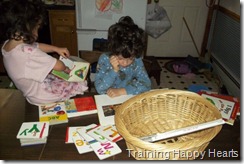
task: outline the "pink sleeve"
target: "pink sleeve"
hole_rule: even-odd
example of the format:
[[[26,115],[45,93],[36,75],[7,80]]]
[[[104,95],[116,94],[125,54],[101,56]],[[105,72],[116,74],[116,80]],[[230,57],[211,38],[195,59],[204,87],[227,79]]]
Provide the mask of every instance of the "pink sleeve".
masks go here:
[[[28,57],[26,62],[25,73],[25,77],[29,79],[32,79],[36,81],[42,82],[53,68],[55,66],[57,59],[49,55],[37,48],[36,48],[31,52],[33,53],[28,54]]]

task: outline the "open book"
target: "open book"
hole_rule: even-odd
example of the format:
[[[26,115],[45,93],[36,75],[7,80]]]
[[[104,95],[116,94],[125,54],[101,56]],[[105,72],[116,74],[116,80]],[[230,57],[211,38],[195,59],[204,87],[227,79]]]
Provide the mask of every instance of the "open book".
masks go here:
[[[98,115],[99,121],[101,126],[109,125],[113,125],[115,124],[114,117],[115,113],[114,108],[121,104],[127,100],[133,97],[135,95],[123,95],[118,97],[112,98],[107,95],[95,95],[94,97],[96,102]]]
[[[89,63],[82,59],[78,57],[74,56],[70,56],[69,58],[65,58],[61,56],[60,55],[60,60],[72,71],[68,74],[63,71],[59,71],[53,70],[52,73],[53,74],[67,81],[77,82],[84,81],[86,78],[87,74],[89,70],[90,63]]]

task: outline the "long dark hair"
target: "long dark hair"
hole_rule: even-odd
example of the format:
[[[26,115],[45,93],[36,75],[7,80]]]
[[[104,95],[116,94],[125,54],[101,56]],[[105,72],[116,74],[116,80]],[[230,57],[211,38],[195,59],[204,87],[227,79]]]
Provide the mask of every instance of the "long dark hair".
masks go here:
[[[8,39],[12,39],[19,40],[23,39],[23,41],[30,44],[36,41],[36,36],[33,35],[33,30],[37,27],[38,23],[42,23],[40,25],[45,22],[46,13],[46,9],[43,2],[40,0],[6,0],[2,2],[0,2],[0,32],[1,42],[2,42]]]
[[[144,30],[139,27],[139,26],[135,24],[132,18],[128,16],[124,16],[119,19],[118,23],[111,25],[108,31],[108,48],[111,53],[111,55],[120,55],[120,54],[125,58],[135,57],[138,58],[142,56],[143,52],[145,49],[145,34]]]

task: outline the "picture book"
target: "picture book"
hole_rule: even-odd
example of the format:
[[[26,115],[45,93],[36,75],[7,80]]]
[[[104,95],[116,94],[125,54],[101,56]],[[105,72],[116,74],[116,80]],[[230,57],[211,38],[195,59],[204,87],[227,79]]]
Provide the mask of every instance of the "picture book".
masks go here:
[[[92,114],[93,114],[97,113],[97,109],[96,104],[93,97],[91,96],[87,96],[89,97],[82,97],[71,99],[64,101],[66,110],[67,112],[68,118],[79,116],[87,115]]]
[[[99,121],[101,126],[112,125],[114,125],[115,124],[114,119],[115,112],[114,109],[127,100],[133,97],[135,95],[123,95],[118,97],[112,98],[107,95],[96,95],[94,96],[97,108],[98,115]]]
[[[20,140],[21,146],[25,146],[38,144],[42,144],[46,143],[48,134],[49,132],[49,122],[23,122],[20,128],[16,137],[16,138]]]
[[[59,71],[53,70],[52,73],[53,74],[60,78],[61,78],[67,81],[77,82],[84,81],[86,78],[88,71],[89,71],[90,63],[78,57],[74,56],[70,56],[69,58],[65,58],[61,56],[60,57],[59,59],[71,70],[69,74],[63,71]]]
[[[199,92],[200,95],[208,100],[218,108],[221,114],[223,119],[224,119],[227,124],[232,125],[233,125],[235,120],[237,116],[237,114],[240,110],[240,104],[238,100],[231,99],[230,97],[226,96],[223,95],[223,96],[215,94],[209,94],[205,92]]]
[[[68,118],[67,113],[66,111],[64,102],[57,102],[55,103],[43,104],[38,106],[39,114],[39,121],[41,122],[45,121],[49,121],[49,124],[52,125],[64,123],[66,123],[68,122]]]
[[[87,130],[88,130],[97,126],[96,124],[92,124],[85,126],[81,126],[67,127],[66,132],[65,143],[73,143],[73,139],[72,138],[73,136],[77,136],[79,135],[78,132],[79,129],[84,128]]]

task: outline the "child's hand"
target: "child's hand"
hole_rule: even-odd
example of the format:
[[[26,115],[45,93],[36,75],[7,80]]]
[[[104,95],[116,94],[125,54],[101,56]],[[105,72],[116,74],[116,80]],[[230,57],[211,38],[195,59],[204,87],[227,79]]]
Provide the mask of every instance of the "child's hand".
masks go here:
[[[109,88],[107,91],[107,95],[110,97],[117,97],[122,95],[126,95],[127,94],[125,89],[123,88]]]
[[[56,51],[59,55],[65,58],[68,58],[70,55],[69,50],[66,48],[64,48],[58,47]]]
[[[110,62],[112,66],[114,71],[117,72],[119,71],[119,65],[118,58],[115,56],[111,56],[110,58]]]

